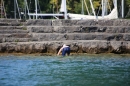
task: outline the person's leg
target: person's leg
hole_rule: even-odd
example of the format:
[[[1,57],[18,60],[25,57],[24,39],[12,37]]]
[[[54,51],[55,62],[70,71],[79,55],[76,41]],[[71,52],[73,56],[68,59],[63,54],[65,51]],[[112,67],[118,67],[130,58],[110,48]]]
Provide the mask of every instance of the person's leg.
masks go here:
[[[70,53],[70,47],[67,47],[67,54],[69,57]]]
[[[65,56],[66,52],[66,51],[65,47],[62,51],[62,56]]]

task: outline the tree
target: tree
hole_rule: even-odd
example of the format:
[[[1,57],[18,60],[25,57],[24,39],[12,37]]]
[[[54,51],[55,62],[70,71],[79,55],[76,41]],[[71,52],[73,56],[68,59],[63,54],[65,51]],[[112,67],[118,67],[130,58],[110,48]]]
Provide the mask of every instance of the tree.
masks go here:
[[[130,18],[130,0],[126,0],[125,5],[125,10],[126,8],[125,12],[125,16],[126,18]]]
[[[61,0],[39,0],[39,2],[40,8],[37,9],[41,9],[41,13],[50,13],[54,12],[55,13],[59,12],[61,3]],[[74,13],[81,14],[82,8],[82,0],[67,0],[67,12],[70,13]],[[14,0],[4,0],[4,1],[6,12],[8,16],[8,18],[13,18],[14,16]],[[35,0],[27,0],[30,11],[31,12],[35,12]],[[92,1],[94,5],[95,10],[97,13],[98,9],[100,11],[103,9],[99,8],[101,3],[101,0],[92,0]],[[125,2],[125,16],[128,15],[130,15],[128,11],[130,10],[130,0],[124,0]],[[19,9],[20,7],[24,12],[25,6],[24,0],[17,0],[19,5]],[[89,0],[85,0],[87,4],[88,8],[90,12],[91,14],[92,12],[92,11]],[[120,9],[121,4],[121,0],[117,0],[118,2],[118,9]],[[111,6],[112,7],[113,7],[112,2],[112,0],[108,0]],[[87,14],[88,14],[86,8],[85,10],[85,5],[84,8],[84,13]],[[100,13],[101,15],[101,12]]]

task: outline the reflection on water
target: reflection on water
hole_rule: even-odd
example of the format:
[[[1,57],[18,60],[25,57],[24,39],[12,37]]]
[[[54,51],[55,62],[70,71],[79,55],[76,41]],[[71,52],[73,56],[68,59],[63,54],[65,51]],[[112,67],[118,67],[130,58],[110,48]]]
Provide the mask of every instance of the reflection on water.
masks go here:
[[[0,86],[130,86],[130,57],[128,56],[122,55],[97,55],[77,56],[62,57],[50,56],[13,56],[9,55],[11,56],[1,56],[0,59]]]

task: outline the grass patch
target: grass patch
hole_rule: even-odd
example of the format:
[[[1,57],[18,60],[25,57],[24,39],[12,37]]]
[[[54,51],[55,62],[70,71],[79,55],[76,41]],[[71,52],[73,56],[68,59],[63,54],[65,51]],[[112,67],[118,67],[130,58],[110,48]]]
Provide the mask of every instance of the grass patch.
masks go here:
[[[21,28],[24,30],[27,30],[27,28],[25,27]]]

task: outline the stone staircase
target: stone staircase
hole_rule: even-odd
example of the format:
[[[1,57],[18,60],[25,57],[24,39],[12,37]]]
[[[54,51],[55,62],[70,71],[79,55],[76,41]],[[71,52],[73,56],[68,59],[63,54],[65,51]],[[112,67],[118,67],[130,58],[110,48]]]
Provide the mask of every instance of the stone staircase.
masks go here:
[[[0,52],[13,52],[32,53],[56,53],[61,46],[65,43],[69,45],[70,45],[72,54],[73,53],[130,53],[130,20],[123,20],[120,19],[116,20],[27,20],[26,22],[21,20],[0,20],[0,44],[1,42],[0,48]],[[9,46],[7,47],[9,48],[3,49],[3,45]],[[14,49],[8,44],[13,44]],[[24,49],[22,48],[21,47],[23,47],[24,44]],[[20,46],[20,47],[19,49],[18,46]]]
[[[99,40],[114,41],[112,40],[119,41],[130,41],[130,22],[128,19],[127,21],[123,20],[103,20],[97,21],[91,20],[85,21],[87,20],[72,20],[74,21],[68,20],[49,20],[44,21],[40,20],[39,21],[31,20],[32,21],[28,21],[26,25],[29,26],[30,32],[32,33],[32,37],[36,40],[34,41],[55,41],[76,40]],[[125,22],[127,23],[124,23]]]

